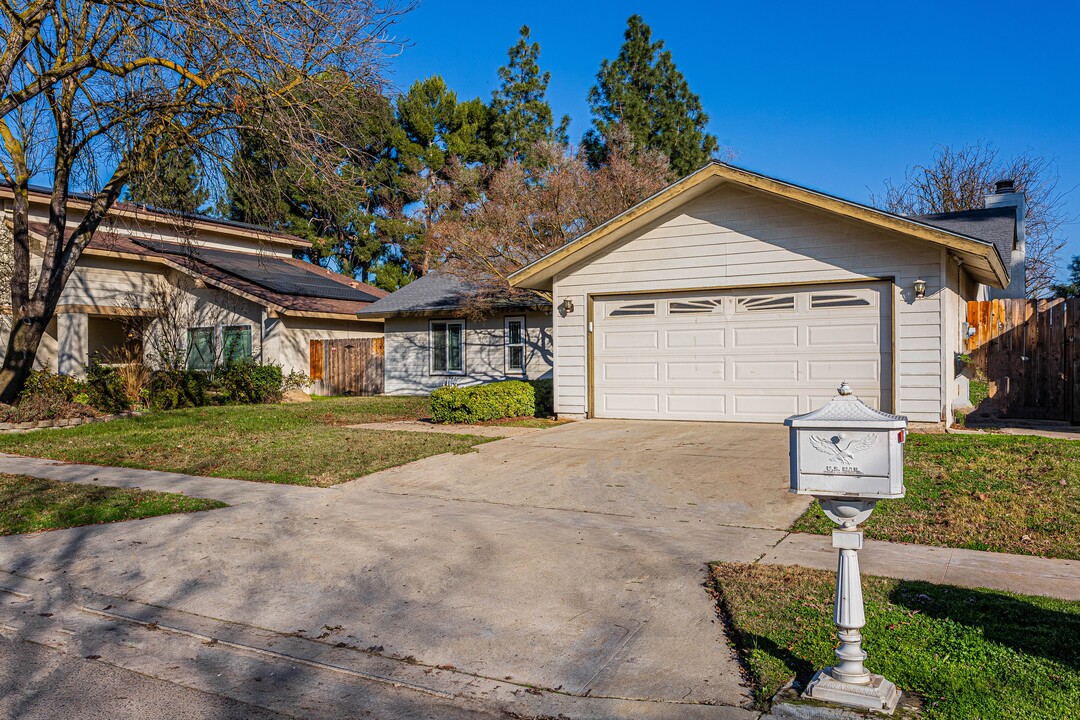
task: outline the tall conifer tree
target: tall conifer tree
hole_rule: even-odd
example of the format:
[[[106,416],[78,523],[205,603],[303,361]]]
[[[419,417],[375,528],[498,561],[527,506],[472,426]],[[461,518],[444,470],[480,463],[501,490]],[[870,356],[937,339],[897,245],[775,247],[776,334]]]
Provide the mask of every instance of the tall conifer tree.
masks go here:
[[[593,127],[586,135],[583,142],[593,166],[604,163],[613,143],[631,143],[635,149],[660,151],[668,157],[673,175],[682,177],[707,162],[718,147],[716,138],[705,130],[709,118],[703,110],[699,97],[691,91],[685,78],[676,67],[670,51],[664,50],[663,40],[653,41],[650,28],[638,14],[629,18],[623,46],[614,61],[603,60],[597,78],[597,84],[590,90],[588,99],[593,115]]]
[[[198,213],[208,200],[209,194],[201,187],[199,170],[193,150],[186,148],[171,149],[157,157],[146,171],[135,176],[128,184],[125,197],[128,201],[161,209],[191,214]]]
[[[545,96],[550,80],[550,72],[540,72],[538,61],[540,53],[540,43],[531,42],[529,26],[523,26],[517,43],[508,51],[508,64],[498,69],[501,85],[493,94],[491,105],[492,115],[492,145],[502,159],[519,160],[528,166],[532,164],[531,154],[540,140],[554,140],[564,145],[568,143],[567,130],[570,118],[564,115],[557,126],[554,125],[553,112]]]

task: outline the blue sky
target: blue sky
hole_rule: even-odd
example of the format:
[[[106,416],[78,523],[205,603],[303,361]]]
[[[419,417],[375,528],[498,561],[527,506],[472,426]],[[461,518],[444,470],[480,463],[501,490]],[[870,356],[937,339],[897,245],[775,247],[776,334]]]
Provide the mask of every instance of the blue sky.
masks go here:
[[[602,59],[617,55],[628,15],[639,13],[665,43],[710,116],[710,131],[737,153],[735,164],[864,203],[889,177],[900,179],[909,165],[928,160],[936,146],[992,141],[1005,157],[1027,149],[1055,159],[1071,222],[1063,231],[1070,241],[1061,260],[1080,253],[1080,45],[1074,36],[1080,25],[1080,4],[1027,2],[788,3],[652,2],[457,2],[425,0],[399,24],[396,33],[411,44],[390,65],[392,83],[400,89],[431,74],[441,74],[460,97],[489,97],[497,82],[497,70],[524,23],[542,47],[541,66],[552,73],[549,98],[556,115],[570,114],[572,139],[577,140],[590,127],[586,98]]]

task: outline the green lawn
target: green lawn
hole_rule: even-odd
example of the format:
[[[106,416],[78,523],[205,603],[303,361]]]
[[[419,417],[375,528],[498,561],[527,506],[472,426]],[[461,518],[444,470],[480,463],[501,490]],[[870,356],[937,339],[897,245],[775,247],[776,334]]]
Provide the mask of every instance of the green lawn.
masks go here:
[[[868,617],[864,646],[869,655],[867,667],[922,697],[927,720],[1056,720],[1080,718],[1080,605],[1075,602],[872,577],[862,578]],[[814,672],[834,663],[835,629],[832,618],[835,573],[789,567],[720,563],[713,566],[711,582],[719,604],[761,707],[794,676],[804,685]]]
[[[59,430],[43,430],[22,434],[0,435],[0,451],[66,461],[170,471],[190,474],[305,485],[328,486],[439,453],[466,451],[489,439],[466,435],[347,429],[343,425],[428,416],[426,398],[362,397],[322,399],[316,402],[284,405],[219,406],[164,412]]]
[[[177,494],[126,488],[95,486],[5,474],[0,474],[0,536],[151,517],[176,513],[186,513],[225,507],[225,503],[214,500],[189,497]]]
[[[905,444],[905,499],[881,501],[864,528],[867,538],[1080,560],[1080,442],[1027,436],[989,435],[911,434]],[[793,526],[794,531],[829,534],[834,526],[814,504]]]

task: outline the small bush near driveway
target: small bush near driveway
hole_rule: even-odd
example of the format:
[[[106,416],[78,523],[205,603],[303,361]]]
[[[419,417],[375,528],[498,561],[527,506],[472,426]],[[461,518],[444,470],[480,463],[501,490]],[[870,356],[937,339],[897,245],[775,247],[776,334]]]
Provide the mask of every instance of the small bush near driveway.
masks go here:
[[[115,487],[80,484],[5,474],[0,476],[0,536],[158,516],[176,513],[192,512],[226,507],[225,503],[214,500],[190,497],[179,494]]]
[[[1056,720],[1080,717],[1080,611],[1080,603],[992,591],[863,576],[863,586],[867,612],[864,646],[869,655],[867,667],[922,698],[926,720]],[[711,581],[718,605],[749,676],[758,705],[765,706],[773,695],[793,677],[805,685],[814,671],[833,664],[836,628],[832,619],[835,573],[792,567],[720,563],[712,566]]]
[[[437,389],[431,394],[431,407],[432,419],[437,423],[474,423],[509,418],[534,416],[536,412],[536,389],[526,381],[510,380],[463,388],[449,386]]]
[[[996,435],[911,434],[905,445],[905,499],[881,501],[871,517],[862,527],[868,538],[893,541],[1080,560],[1080,442],[1028,436]],[[794,525],[792,530],[829,535],[834,527],[815,503]]]

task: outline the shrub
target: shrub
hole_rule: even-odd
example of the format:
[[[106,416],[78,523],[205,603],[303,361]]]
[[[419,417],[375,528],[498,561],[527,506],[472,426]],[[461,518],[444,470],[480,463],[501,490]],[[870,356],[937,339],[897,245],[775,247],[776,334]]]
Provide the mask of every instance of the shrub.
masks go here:
[[[434,421],[440,423],[470,423],[514,417],[531,416],[536,413],[535,391],[532,385],[523,381],[511,380],[465,388],[447,386],[434,391],[431,396],[431,410]]]
[[[553,417],[555,414],[554,410],[553,379],[538,379],[530,381],[535,393],[535,416],[543,418]]]
[[[284,376],[282,383],[282,392],[286,392],[292,390],[299,390],[304,391],[311,383],[309,376],[304,372],[294,370]]]
[[[242,403],[263,403],[279,401],[282,395],[283,377],[281,366],[272,364],[259,364],[252,360],[241,360],[228,363],[215,371],[216,380],[230,401]]]
[[[71,376],[54,373],[49,369],[44,369],[31,372],[24,385],[19,397],[23,400],[31,396],[35,396],[47,400],[53,400],[61,402],[72,402],[75,396],[88,391],[87,384]]]
[[[189,370],[163,370],[154,373],[149,385],[149,403],[152,408],[159,410],[167,410],[202,406],[206,404],[206,390],[209,383],[206,375],[202,372]]]
[[[16,423],[92,417],[100,414],[88,404],[77,402],[81,398],[78,394],[73,401],[64,400],[58,394],[37,394],[23,396],[16,406],[0,405],[0,422]]]
[[[114,414],[128,411],[131,407],[131,401],[128,396],[123,377],[116,367],[103,364],[94,358],[87,370],[86,394],[88,403],[95,408],[103,412]]]

